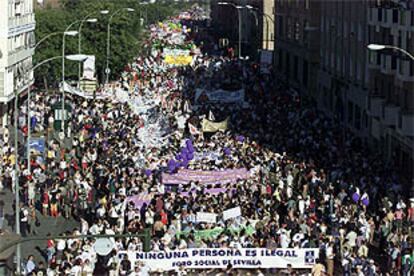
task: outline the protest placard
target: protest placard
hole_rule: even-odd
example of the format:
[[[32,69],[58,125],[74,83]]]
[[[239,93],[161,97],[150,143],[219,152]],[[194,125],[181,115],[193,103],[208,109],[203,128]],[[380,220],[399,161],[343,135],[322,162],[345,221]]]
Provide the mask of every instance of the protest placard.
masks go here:
[[[223,211],[223,220],[227,220],[233,218],[235,218],[241,216],[241,209],[240,207],[237,207],[233,208]]]

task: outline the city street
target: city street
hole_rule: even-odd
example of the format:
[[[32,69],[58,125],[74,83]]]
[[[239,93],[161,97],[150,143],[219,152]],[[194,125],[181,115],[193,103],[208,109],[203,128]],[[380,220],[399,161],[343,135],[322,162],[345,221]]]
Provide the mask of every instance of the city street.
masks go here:
[[[0,236],[0,275],[56,276],[221,275],[370,275],[412,275],[414,268],[414,200],[412,182],[412,144],[410,108],[411,69],[414,65],[408,41],[414,41],[414,8],[406,3],[393,4],[393,17],[408,18],[394,23],[406,24],[413,36],[398,46],[381,45],[372,32],[362,33],[362,24],[368,29],[376,18],[364,18],[372,8],[378,21],[386,7],[376,3],[338,1],[339,7],[320,1],[304,1],[300,4],[282,0],[245,3],[241,1],[119,1],[80,0],[73,2],[37,2],[36,7],[36,27],[41,36],[30,48],[37,51],[16,74],[33,73],[34,79],[14,77],[16,93],[2,116],[0,151]],[[328,8],[350,14],[359,25],[343,27],[341,33],[327,34],[325,23]],[[337,58],[330,54],[330,38],[342,34],[353,51]],[[403,83],[380,77],[381,72],[397,64]],[[405,92],[404,100],[385,99],[383,93]],[[389,64],[377,72],[371,63],[375,59],[380,67],[382,54]],[[10,241],[20,239],[20,249],[4,250]],[[29,2],[22,1],[25,12],[33,9]],[[9,9],[19,17],[19,3]],[[357,85],[370,87],[359,92]],[[57,24],[58,32],[48,23]],[[335,44],[339,54],[344,49]],[[342,79],[335,80],[338,71]],[[404,58],[390,53],[399,52]],[[300,11],[302,16],[291,17]],[[328,24],[334,33],[336,27]]]

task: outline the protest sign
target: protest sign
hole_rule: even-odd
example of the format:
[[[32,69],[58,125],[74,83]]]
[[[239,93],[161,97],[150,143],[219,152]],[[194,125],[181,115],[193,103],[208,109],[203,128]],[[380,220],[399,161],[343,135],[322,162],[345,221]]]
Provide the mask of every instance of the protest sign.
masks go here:
[[[196,217],[196,221],[198,222],[215,223],[216,223],[217,219],[217,214],[213,213],[203,212],[197,212]]]
[[[314,248],[300,249],[287,248],[279,249],[253,248],[232,249],[230,248],[194,248],[185,250],[140,252],[134,251],[120,251],[118,255],[120,262],[126,255],[131,263],[135,263],[138,261],[143,261],[148,266],[151,271],[158,270],[168,271],[177,269],[183,266],[187,269],[201,269],[224,268],[231,264],[233,268],[251,269],[252,268],[286,268],[289,263],[294,268],[300,268],[304,269],[312,267],[319,256],[319,249]]]
[[[202,102],[202,101],[214,103],[240,103],[244,102],[245,94],[245,93],[244,89],[242,89],[234,91],[230,91],[221,89],[215,90],[214,91],[201,89],[196,89],[195,98],[195,102]]]
[[[215,184],[221,184],[234,183],[238,180],[242,180],[250,178],[250,172],[245,169],[229,169],[221,171],[207,171],[197,170],[181,169],[175,174],[162,173],[162,183],[165,184],[176,185],[183,184],[187,184],[191,181],[198,182],[202,185]]]
[[[245,235],[250,236],[251,236],[255,233],[255,229],[253,226],[249,225],[250,226],[243,226],[235,228],[229,228],[225,229],[221,227],[216,227],[212,229],[201,230],[189,231],[191,230],[178,232],[176,233],[177,237],[183,236],[187,236],[191,233],[193,233],[196,241],[205,240],[211,240],[217,238],[222,232],[226,230],[226,232],[233,236],[238,235],[242,231],[244,231]]]
[[[32,137],[30,140],[30,147],[29,145],[30,151],[31,153],[37,155],[43,155],[45,152],[45,138],[43,137],[35,138],[37,137]]]
[[[95,56],[93,55],[88,55],[86,60],[83,63],[83,79],[92,80],[96,79],[95,78]]]
[[[227,130],[228,126],[228,118],[225,120],[221,122],[213,122],[208,120],[204,118],[202,122],[202,128],[203,132],[212,132],[223,131]]]
[[[181,66],[185,66],[191,64],[193,57],[188,55],[186,56],[182,55],[178,56],[166,55],[164,59],[165,63],[169,64],[170,65]]]
[[[223,220],[227,220],[233,218],[235,218],[241,216],[241,209],[240,207],[237,207],[233,208],[223,211]]]

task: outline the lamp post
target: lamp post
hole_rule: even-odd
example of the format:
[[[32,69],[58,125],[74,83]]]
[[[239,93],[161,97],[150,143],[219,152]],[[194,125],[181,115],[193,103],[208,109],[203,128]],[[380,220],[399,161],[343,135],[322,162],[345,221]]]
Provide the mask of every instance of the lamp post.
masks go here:
[[[372,44],[370,44],[366,47],[370,50],[377,51],[385,49],[391,49],[399,51],[403,53],[409,57],[414,61],[414,55],[409,53],[409,52],[401,48],[391,45]]]
[[[31,173],[30,152],[30,148],[31,130],[31,119],[30,115],[31,111],[30,105],[31,95],[31,86],[29,85],[28,89],[27,110],[27,123],[28,127],[27,146],[27,158],[28,162],[27,167],[29,174]],[[32,49],[34,50],[43,42],[54,35],[63,34],[63,32],[54,32],[47,35],[41,39],[36,43]],[[40,65],[45,64],[42,62],[38,64]],[[33,70],[38,67],[35,67],[31,69]],[[48,59],[44,61],[49,61],[50,59]],[[56,59],[57,57],[53,58],[52,59]],[[28,71],[26,70],[25,74]]]
[[[141,5],[145,7],[145,21],[144,25],[147,24],[148,24],[148,11],[147,7],[149,3],[147,2],[140,2],[139,5]],[[141,21],[143,17],[142,14],[142,13],[139,14],[141,14],[140,18],[141,16]]]
[[[18,103],[19,93],[18,89],[15,89],[14,110],[14,127],[15,131],[14,140],[15,156],[14,183],[15,191],[15,216],[16,234],[20,236],[20,187],[19,182],[20,170],[19,163],[18,140]],[[21,249],[19,244],[16,250],[16,269],[17,275],[20,275],[21,269],[20,265],[21,261]],[[45,60],[39,63],[31,69],[34,71],[39,67],[51,61],[56,60],[61,58],[61,56],[57,56]],[[27,149],[28,170],[30,174],[30,157],[31,159],[30,150],[30,131],[28,134]],[[81,55],[69,55],[65,57],[70,60],[74,60],[78,61],[83,60],[86,58]],[[29,84],[28,91],[28,105],[30,108],[30,100],[31,91],[31,87]],[[31,126],[30,121],[30,109],[29,107],[28,112],[28,124],[29,130]]]
[[[63,35],[62,42],[62,81],[61,85],[62,93],[62,108],[61,112],[62,116],[61,125],[61,130],[63,133],[63,143],[65,136],[66,138],[65,129],[65,120],[64,116],[65,104],[65,92],[64,88],[65,76],[65,41],[66,35],[72,36],[76,36],[78,33],[78,31],[69,31],[72,26],[80,22],[79,19],[68,26],[65,31]]]
[[[131,12],[135,11],[134,9],[130,8],[121,8],[113,13],[110,17],[108,22],[107,31],[107,50],[106,67],[105,71],[106,77],[106,82],[104,83],[108,84],[109,82],[109,77],[110,71],[109,66],[110,48],[110,44],[111,26],[111,22],[114,16],[118,14],[123,11]]]
[[[81,33],[84,22],[95,23],[99,20],[95,18],[89,18],[92,16],[97,13],[94,12],[87,15],[81,20],[78,31],[78,54],[81,54],[82,51],[81,46],[81,40],[82,38]],[[78,74],[79,84],[78,83],[80,89],[81,73],[81,65],[79,62]],[[109,13],[109,11],[107,10],[102,10],[101,9],[100,14],[105,15]]]
[[[93,14],[90,14],[86,16],[81,20],[78,31],[78,54],[82,53],[81,52],[81,32],[83,25],[85,22],[92,23],[96,23],[98,20],[95,18],[88,18]],[[79,64],[78,71],[78,85],[80,89],[81,75],[81,64]]]
[[[235,5],[234,3],[226,2],[218,2],[218,5],[228,6],[232,6],[233,7],[237,10],[238,14],[238,55],[239,59],[241,58],[242,54],[242,42],[241,44],[242,32],[241,9],[245,8],[243,6]]]
[[[274,25],[275,23],[274,19],[268,14],[265,13],[260,11],[259,9],[250,5],[246,5],[246,8],[253,12],[254,12],[256,20],[256,25],[258,28],[257,17],[256,13],[259,13],[266,18],[266,47],[269,47],[269,22],[270,20],[273,24]]]

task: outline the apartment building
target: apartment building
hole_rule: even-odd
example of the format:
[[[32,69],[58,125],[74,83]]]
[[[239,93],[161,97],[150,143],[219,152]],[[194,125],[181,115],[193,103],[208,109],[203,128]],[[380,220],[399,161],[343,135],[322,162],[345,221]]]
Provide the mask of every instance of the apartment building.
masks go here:
[[[320,42],[319,38],[320,6],[322,1],[312,1],[308,0],[302,1],[280,0],[275,0],[275,29],[276,34],[274,58],[275,62],[275,67],[280,77],[286,81],[290,86],[294,88],[300,93],[309,93],[314,96],[317,92],[317,74],[318,74]]]
[[[392,49],[386,49],[379,51],[369,51],[368,66],[369,74],[368,83],[369,89],[368,110],[370,118],[370,135],[374,143],[386,151],[388,159],[397,164],[402,172],[412,178],[414,169],[413,157],[414,131],[414,61],[407,55],[400,51]],[[376,1],[370,2],[367,15],[368,19],[368,43],[396,46],[414,55],[414,3],[409,1]]]
[[[368,73],[366,64],[369,51],[366,46],[368,42],[367,13],[368,9],[368,2],[363,0],[357,0],[353,1],[321,1],[320,12],[320,63],[318,75],[318,90],[319,92],[317,100],[319,108],[337,118],[345,127],[362,137],[366,138],[369,134],[368,101]]]
[[[28,86],[33,83],[33,73],[31,69],[32,66],[33,46],[35,42],[34,32],[35,28],[35,20],[33,10],[33,0],[4,0],[0,2],[1,17],[0,18],[0,126],[7,126],[10,121],[10,110],[14,109],[12,103],[16,93],[20,95],[27,90]]]

